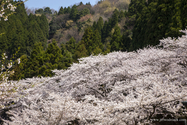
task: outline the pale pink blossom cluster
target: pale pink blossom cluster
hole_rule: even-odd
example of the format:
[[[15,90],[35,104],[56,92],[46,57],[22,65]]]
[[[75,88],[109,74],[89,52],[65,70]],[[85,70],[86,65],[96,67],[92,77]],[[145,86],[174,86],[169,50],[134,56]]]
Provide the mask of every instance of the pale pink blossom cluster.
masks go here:
[[[5,125],[12,124],[39,124],[43,125],[50,124],[64,124],[76,123],[82,125],[86,124],[101,125],[123,125],[136,124],[138,125],[148,123],[153,124],[152,122],[159,115],[161,120],[169,116],[174,119],[180,118],[187,115],[187,111],[181,102],[187,101],[187,32],[185,35],[176,39],[169,38],[161,40],[160,46],[141,49],[136,52],[113,52],[106,55],[90,56],[85,58],[81,58],[78,63],[74,63],[68,70],[53,70],[56,75],[52,77],[32,78],[21,80],[15,85],[18,91],[14,94],[13,98],[9,97],[12,103],[4,108],[6,110],[0,110],[0,114],[4,111],[5,114],[9,114],[12,121],[8,120],[4,117],[0,117],[3,121]],[[4,105],[7,103],[5,102],[0,105]],[[14,83],[18,81],[10,81]]]
[[[16,8],[16,6],[11,4],[9,0],[6,0],[4,3],[3,1],[0,7],[0,22],[2,17],[3,19],[4,17],[4,21],[7,21],[8,19],[8,15],[9,15],[11,14],[7,14],[6,11],[6,10],[10,10],[10,11],[14,12]],[[5,6],[6,4],[6,8],[4,8]]]
[[[14,62],[11,60],[9,62],[5,67],[5,61],[8,57],[5,52],[4,54],[3,52],[2,56],[2,60],[0,60],[1,64],[2,62],[1,69],[0,76],[2,76],[2,81],[0,81],[0,85],[2,82],[7,82],[8,78],[11,73],[14,73],[14,71],[9,71],[10,68],[12,68]],[[19,65],[21,61],[19,57],[17,60],[17,61]]]

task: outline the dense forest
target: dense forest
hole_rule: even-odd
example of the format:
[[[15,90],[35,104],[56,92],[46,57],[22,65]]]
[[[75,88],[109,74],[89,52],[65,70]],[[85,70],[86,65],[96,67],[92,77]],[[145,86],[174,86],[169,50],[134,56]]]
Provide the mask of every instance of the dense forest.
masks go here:
[[[100,0],[95,6],[91,6],[90,3],[84,4],[81,2],[72,6],[66,7],[65,8],[61,7],[58,11],[53,11],[48,7],[38,9],[33,12],[29,12],[27,8],[25,8],[24,4],[20,4],[16,9],[16,13],[10,16],[8,21],[0,21],[0,33],[4,33],[0,37],[0,60],[2,60],[4,52],[7,56],[7,60],[1,62],[1,71],[6,71],[9,60],[15,60],[14,66],[10,70],[14,70],[14,73],[9,76],[9,79],[18,80],[18,79],[29,78],[36,76],[53,76],[52,69],[67,69],[74,62],[78,62],[79,58],[91,55],[106,54],[115,51],[134,51],[149,45],[154,46],[159,44],[159,39],[170,37],[177,37],[183,35],[178,31],[186,28],[187,24],[187,1],[185,0],[128,0]],[[16,61],[20,57],[21,62]]]

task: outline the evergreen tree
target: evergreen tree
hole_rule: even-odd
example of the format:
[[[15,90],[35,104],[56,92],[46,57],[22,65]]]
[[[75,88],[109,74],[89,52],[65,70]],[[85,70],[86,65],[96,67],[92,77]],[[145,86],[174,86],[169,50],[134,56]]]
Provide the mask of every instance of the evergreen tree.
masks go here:
[[[103,52],[105,55],[111,51],[111,47],[110,42],[106,42],[105,45],[104,52]]]
[[[122,38],[120,47],[121,46],[122,47],[122,51],[129,51],[130,48],[131,38],[129,37],[130,33],[128,32],[124,32]]]
[[[46,17],[43,13],[40,17],[40,21],[37,23],[39,24],[45,38],[48,38],[49,36],[49,25]]]
[[[85,8],[77,14],[80,14],[78,15],[78,19],[79,19],[84,16],[88,14],[90,14],[90,10],[87,8]]]
[[[118,18],[118,22],[120,22],[123,17],[125,17],[125,13],[122,11],[120,11]]]
[[[62,65],[62,59],[63,57],[61,53],[61,49],[58,46],[55,40],[53,39],[52,43],[49,44],[44,54],[44,63],[41,67],[40,70],[40,75],[45,76],[53,76],[54,74],[51,70],[55,69],[59,69],[63,68]]]
[[[78,12],[77,7],[78,6],[74,5],[71,10],[70,15],[70,20],[71,18],[74,22],[75,21],[77,20]]]
[[[34,46],[33,50],[32,50],[30,58],[27,64],[28,68],[26,70],[25,68],[25,72],[24,76],[27,78],[32,78],[34,76],[39,76],[40,74],[40,69],[44,62],[44,52],[41,41],[40,43],[35,43]]]
[[[133,28],[133,34],[132,39],[133,37],[131,48],[133,50],[140,48],[144,48],[143,47],[145,44],[145,40],[144,42],[145,37],[144,32],[145,34],[146,24],[147,26],[146,21],[147,23],[146,18],[147,20],[146,14],[148,10],[146,5],[145,7],[145,1],[136,1],[135,3],[135,7],[137,7],[135,12],[139,11],[138,12],[136,15],[136,22]]]
[[[89,1],[88,3],[85,4],[87,5],[91,5]]]
[[[69,14],[71,12],[71,8],[70,7],[66,8],[65,6],[64,10],[64,14]]]
[[[17,18],[20,20],[23,25],[25,25],[26,22],[28,18],[25,8],[25,5],[23,3],[19,3],[17,9],[15,10],[15,14],[14,14],[16,17]]]
[[[49,7],[45,7],[47,8],[44,8],[44,14],[52,14],[51,9]]]
[[[187,13],[187,10],[186,12],[187,8],[187,1],[185,0],[181,0],[181,8],[180,6],[181,10],[181,15],[182,25],[182,29],[185,29],[187,26],[187,15],[186,17]]]
[[[83,42],[85,46],[88,53],[87,54],[87,55],[91,55],[93,48],[93,44],[94,44],[92,40],[93,40],[93,32],[91,27],[88,27],[85,31],[81,41]]]
[[[79,4],[79,6],[84,5],[81,1]]]
[[[107,29],[108,23],[109,22],[105,21],[102,31],[102,43],[105,43],[105,39],[106,39],[108,35],[107,31],[108,33]]]
[[[54,69],[58,67],[58,63],[62,61],[62,57],[61,50],[58,46],[55,40],[53,39],[52,43],[49,44],[45,52],[45,64],[47,64],[49,66],[48,64],[51,63],[51,65],[50,66],[52,67],[47,67],[47,68],[52,69]]]
[[[181,14],[181,7],[180,9],[181,5],[181,0],[174,0],[170,1],[171,5],[169,6],[169,10],[172,10],[173,12],[171,16],[171,20],[169,24],[168,23],[169,27],[166,31],[165,37],[170,37],[168,36],[173,37],[177,37],[181,35],[182,34],[178,31],[182,29],[182,25]]]
[[[98,30],[95,30],[94,33],[93,38],[92,51],[95,55],[96,54],[102,53],[103,49],[103,45],[101,41],[101,36]]]
[[[33,31],[34,34],[36,38],[37,43],[38,42],[42,42],[42,44],[44,47],[45,49],[46,47],[46,45],[47,39],[44,34],[46,32],[42,32],[42,29],[41,29],[39,24],[38,23],[40,22],[36,22],[36,19],[41,17],[37,17],[34,15],[30,14],[30,19],[29,23],[30,21],[28,28],[29,30]]]
[[[67,51],[65,51],[65,53],[63,55],[63,62],[62,66],[64,66],[61,68],[66,69],[69,67],[70,67],[71,63],[72,65],[73,60],[73,56],[71,52]]]
[[[106,29],[105,34],[106,32],[106,38],[109,36],[113,27],[112,24],[112,20],[113,19],[109,18]]]
[[[61,5],[60,11],[59,9],[58,15],[63,14],[64,14],[64,9]]]
[[[6,33],[7,35],[7,43],[8,41],[7,45],[9,45],[8,48],[8,52],[7,50],[8,54],[7,53],[8,56],[9,57],[14,53],[16,52],[16,48],[14,48],[15,43],[14,45],[14,40],[16,37],[16,26],[15,22],[12,21],[14,20],[12,20],[11,20],[12,24],[8,26],[8,29]],[[18,45],[15,46],[19,46],[20,46],[19,42]],[[16,17],[12,15],[12,18],[13,19],[13,16],[14,17]]]
[[[100,17],[97,23],[97,29],[101,35],[101,31],[103,27],[104,23],[103,24],[103,19],[104,18]]]
[[[35,14],[44,14],[44,10],[41,8],[37,10],[36,9]]]
[[[12,46],[12,48],[9,48],[13,50],[12,54],[13,53],[14,53],[16,52],[18,47],[21,47],[19,53],[16,55],[19,57],[24,54],[26,53],[26,43],[25,45],[27,38],[27,34],[24,32],[26,32],[23,26],[23,25],[20,20],[16,19],[18,20],[15,20],[16,28],[16,35],[11,44]]]
[[[84,57],[88,56],[87,53],[88,53],[86,49],[85,45],[83,41],[79,42],[79,43],[75,51],[75,58],[76,60],[82,57]]]
[[[120,47],[121,43],[121,36],[120,29],[117,25],[115,28],[115,30],[113,34],[112,39],[110,43],[111,47],[111,51],[117,51],[122,50],[121,45]]]
[[[115,9],[112,16],[111,21],[111,27],[113,28],[118,22],[119,11],[116,9]]]
[[[66,47],[62,42],[61,46],[61,50],[62,56],[64,54],[66,50]]]
[[[182,34],[178,31],[183,28],[184,24],[181,14],[183,9],[180,7],[185,5],[181,5],[183,2],[183,0],[172,0],[174,1],[161,0],[151,1],[151,0],[147,3],[144,1],[139,1],[137,5],[140,7],[136,6],[141,13],[138,13],[138,16],[136,16],[136,23],[133,30],[132,43],[131,47],[134,48],[131,50],[142,48],[148,45],[155,45],[159,44],[159,40],[165,37],[177,37],[181,35]]]
[[[76,41],[75,40],[73,37],[66,43],[66,49],[73,54],[74,54]]]
[[[93,31],[97,29],[97,25],[96,21],[94,21],[92,27]]]

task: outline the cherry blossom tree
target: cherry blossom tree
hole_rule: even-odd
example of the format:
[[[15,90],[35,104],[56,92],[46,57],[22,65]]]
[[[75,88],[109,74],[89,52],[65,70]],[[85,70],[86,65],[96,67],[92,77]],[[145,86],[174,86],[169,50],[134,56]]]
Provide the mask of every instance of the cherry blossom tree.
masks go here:
[[[3,18],[5,22],[6,21],[8,20],[8,16],[12,14],[15,10],[16,9],[16,5],[12,5],[10,1],[8,0],[3,0],[2,2],[1,0],[0,13],[0,21],[2,17]]]
[[[120,124],[124,125],[135,124],[143,124],[147,123],[154,124],[156,118],[157,119],[162,120],[167,118],[176,119],[185,118],[187,115],[187,111],[181,102],[187,100],[187,48],[187,30],[183,31],[180,31],[186,34],[176,39],[169,38],[161,40],[159,46],[141,49],[136,52],[113,52],[106,55],[91,56],[79,59],[79,63],[74,63],[66,70],[52,70],[56,74],[54,77],[30,78],[24,80],[20,80],[16,85],[18,91],[13,96],[9,97],[7,102],[0,101],[1,105],[6,105],[3,110],[0,110],[0,121],[4,124],[75,124],[90,124],[101,125]],[[8,85],[9,84],[4,84],[4,90]],[[17,82],[15,81],[11,81],[11,85]]]
[[[1,64],[2,64],[0,72],[0,124],[2,124],[3,123],[2,118],[3,111],[6,110],[7,104],[12,97],[13,99],[13,94],[15,93],[17,88],[16,87],[16,83],[12,84],[12,83],[8,81],[8,75],[14,72],[15,71],[10,72],[9,70],[12,66],[14,62],[11,60],[9,60],[9,62],[7,66],[5,66],[5,60],[8,58],[5,52],[4,54],[3,52],[2,56],[2,60],[0,60]],[[2,20],[7,21],[9,16],[14,13],[14,12],[16,8],[18,3],[21,3],[19,2],[15,3],[17,4],[12,5],[11,1],[7,0],[4,0],[0,1],[0,22],[1,21],[2,21],[1,19],[4,19]],[[18,59],[18,64],[20,63],[20,59]],[[0,36],[4,34],[5,33],[0,33]],[[18,49],[17,53],[19,51],[19,47]],[[6,70],[5,71],[5,72],[2,71]],[[15,54],[16,56],[16,53]]]

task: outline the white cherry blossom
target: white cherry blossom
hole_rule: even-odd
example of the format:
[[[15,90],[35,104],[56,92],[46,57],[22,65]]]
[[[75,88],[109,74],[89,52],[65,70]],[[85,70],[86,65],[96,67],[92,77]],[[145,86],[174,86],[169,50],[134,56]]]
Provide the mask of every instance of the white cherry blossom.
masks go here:
[[[8,124],[68,124],[76,121],[80,124],[107,125],[117,124],[122,125],[150,123],[156,119],[158,114],[165,118],[168,114],[174,119],[176,119],[187,115],[187,112],[182,103],[182,101],[187,101],[187,49],[187,34],[177,39],[173,39],[169,38],[161,40],[160,44],[164,48],[156,47],[152,47],[141,49],[136,52],[113,52],[106,55],[91,56],[79,59],[79,63],[74,63],[66,70],[52,70],[56,75],[52,77],[30,78],[18,81],[11,81],[11,84],[7,83],[2,84],[3,92],[8,91],[14,88],[17,92],[7,96],[4,94],[0,103],[1,107],[4,107],[0,111],[7,111],[6,113],[12,115],[11,120],[3,119],[5,125]],[[15,102],[8,107],[6,107],[7,102]]]

